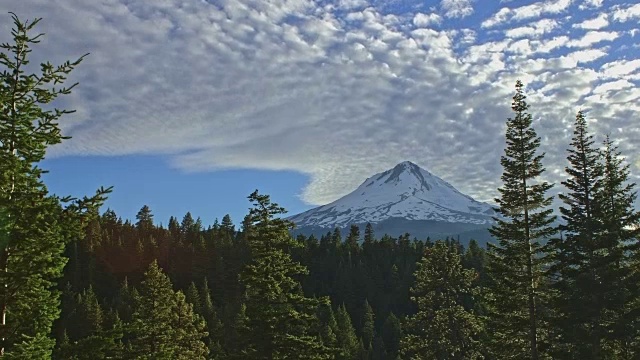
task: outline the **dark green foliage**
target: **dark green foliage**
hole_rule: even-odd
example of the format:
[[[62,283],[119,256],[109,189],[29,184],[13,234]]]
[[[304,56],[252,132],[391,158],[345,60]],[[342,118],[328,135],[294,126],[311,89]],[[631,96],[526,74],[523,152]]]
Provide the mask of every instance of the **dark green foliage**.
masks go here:
[[[318,331],[323,344],[327,347],[333,349],[338,349],[338,343],[337,336],[339,335],[339,331],[338,326],[334,313],[330,304],[322,304],[318,308],[317,315],[319,322],[319,329]]]
[[[360,237],[360,231],[358,225],[351,225],[349,233],[345,241],[346,248],[352,258],[357,255],[360,249],[359,245]]]
[[[505,154],[501,158],[503,186],[498,189],[501,196],[496,199],[502,217],[496,219],[496,224],[489,231],[498,241],[497,245],[489,244],[487,271],[491,279],[489,283],[491,293],[486,295],[489,308],[489,324],[494,354],[497,358],[540,359],[540,349],[547,340],[543,319],[544,307],[548,302],[547,297],[545,267],[548,260],[544,255],[542,242],[554,235],[556,231],[552,224],[555,218],[550,207],[552,198],[545,195],[552,185],[539,179],[544,170],[542,163],[544,155],[539,153],[540,140],[532,126],[532,116],[527,111],[529,107],[525,100],[522,83],[518,80],[512,106],[516,117],[507,119],[506,142]]]
[[[599,215],[602,220],[602,241],[599,253],[604,253],[603,260],[599,265],[605,271],[601,285],[607,287],[611,292],[606,294],[607,315],[612,317],[607,327],[607,339],[612,343],[609,348],[619,359],[634,359],[640,357],[640,242],[640,212],[633,208],[637,195],[634,183],[629,183],[629,165],[624,164],[620,153],[608,136],[604,142],[602,191],[598,193],[596,199],[599,204]]]
[[[201,306],[195,311],[203,317],[207,325],[208,336],[207,339],[207,345],[209,349],[210,358],[215,359],[220,359],[224,358],[224,350],[222,346],[222,342],[224,337],[224,327],[218,315],[218,312],[214,305],[211,295],[211,291],[209,288],[207,279],[205,277],[202,288],[198,296]]]
[[[409,359],[477,359],[480,355],[480,346],[478,338],[482,330],[482,324],[479,318],[463,306],[465,297],[473,294],[472,284],[477,274],[472,270],[463,269],[460,256],[455,248],[450,247],[441,241],[437,241],[434,246],[425,250],[425,255],[419,264],[415,275],[416,281],[411,290],[411,299],[417,304],[418,312],[414,315],[407,318],[404,330],[405,335],[401,342],[401,357]]]
[[[576,359],[601,358],[602,350],[601,340],[604,335],[605,297],[620,288],[619,280],[613,279],[611,283],[601,283],[601,278],[606,277],[609,264],[599,254],[603,244],[599,204],[596,198],[602,187],[603,166],[600,161],[600,151],[594,147],[593,136],[588,134],[587,123],[583,113],[578,111],[574,125],[574,134],[568,152],[569,165],[566,169],[569,178],[562,183],[568,191],[559,195],[564,204],[560,209],[564,223],[561,227],[564,236],[551,242],[557,260],[553,267],[557,280],[554,285],[558,292],[555,308],[554,324],[559,336],[555,351],[557,356]],[[619,262],[620,258],[611,260]]]
[[[25,72],[29,65],[31,46],[41,41],[42,34],[34,36],[30,34],[40,19],[29,22],[21,22],[16,15],[12,14],[14,26],[12,33],[13,43],[0,44],[0,144],[0,271],[0,336],[3,340],[0,351],[4,358],[29,359],[50,359],[55,340],[49,338],[54,320],[59,317],[60,294],[53,289],[67,260],[63,255],[65,244],[82,236],[82,228],[96,212],[109,190],[101,189],[93,198],[75,199],[50,196],[44,184],[39,178],[45,172],[36,165],[44,158],[47,147],[68,138],[62,136],[58,123],[61,118],[72,111],[53,108],[50,104],[60,96],[69,94],[76,84],[66,87],[62,86],[68,75],[85,57],[57,66],[47,63],[41,64],[39,73],[29,74]]]
[[[252,258],[251,262],[245,266],[240,279],[245,288],[246,315],[248,319],[249,337],[250,343],[246,359],[283,359],[300,358],[304,355],[305,359],[323,359],[329,357],[329,351],[312,331],[317,328],[316,309],[328,299],[321,300],[305,297],[297,278],[308,273],[306,267],[292,260],[291,256],[286,250],[300,245],[289,234],[292,225],[289,221],[276,217],[286,211],[270,201],[269,196],[259,194],[256,190],[248,197],[255,207],[250,209],[249,217],[251,224],[251,229],[247,236]]]
[[[132,359],[205,359],[208,350],[203,340],[207,335],[203,319],[198,315],[193,313],[193,307],[186,302],[183,292],[174,292],[169,278],[163,274],[157,263],[153,261],[148,269],[140,288],[140,296],[135,308],[130,326],[130,342],[127,353]]]
[[[366,349],[370,349],[372,347],[375,334],[374,312],[369,304],[368,300],[365,300],[364,307],[363,317],[361,323],[361,337],[364,345]]]
[[[340,350],[340,354],[337,359],[354,359],[358,354],[360,345],[353,326],[351,318],[344,305],[339,306],[336,313],[336,320],[338,329],[337,334],[338,345]]]
[[[135,226],[140,230],[144,232],[146,231],[150,231],[153,225],[153,216],[150,209],[147,205],[144,205],[139,211],[136,216],[137,221]]]
[[[393,314],[395,313],[390,313],[384,323],[381,333],[381,335],[385,345],[385,348],[390,359],[395,359],[397,356],[399,351],[401,338],[403,337],[403,334],[400,320]]]

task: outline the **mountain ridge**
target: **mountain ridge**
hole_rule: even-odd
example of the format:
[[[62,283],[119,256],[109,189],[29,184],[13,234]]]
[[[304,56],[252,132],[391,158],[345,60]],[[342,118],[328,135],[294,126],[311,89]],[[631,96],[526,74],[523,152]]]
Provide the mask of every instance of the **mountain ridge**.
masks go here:
[[[297,233],[315,233],[334,228],[345,228],[353,224],[375,223],[380,231],[394,227],[399,223],[405,224],[412,235],[421,236],[434,233],[428,228],[439,228],[438,235],[449,232],[453,236],[457,234],[456,225],[463,232],[478,230],[486,230],[493,222],[493,218],[496,214],[492,205],[477,201],[471,197],[462,193],[450,184],[410,161],[403,161],[392,168],[369,177],[350,193],[332,202],[289,217],[297,226]],[[413,221],[416,228],[411,226]]]

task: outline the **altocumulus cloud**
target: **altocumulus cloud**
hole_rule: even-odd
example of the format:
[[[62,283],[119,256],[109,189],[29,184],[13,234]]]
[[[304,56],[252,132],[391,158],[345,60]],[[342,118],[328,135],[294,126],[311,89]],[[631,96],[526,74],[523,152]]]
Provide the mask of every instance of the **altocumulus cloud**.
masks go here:
[[[300,171],[311,178],[301,197],[313,205],[328,202],[350,191],[369,175],[403,160],[412,160],[443,177],[463,191],[484,201],[495,197],[500,175],[499,158],[504,146],[503,133],[516,78],[525,81],[536,128],[542,138],[550,181],[561,179],[575,111],[586,110],[594,131],[613,135],[638,175],[640,137],[638,126],[640,93],[637,38],[632,26],[639,16],[637,5],[620,3],[612,7],[594,0],[503,1],[485,16],[474,10],[481,2],[444,0],[425,6],[422,1],[198,0],[129,1],[121,0],[22,0],[10,8],[0,5],[0,10],[17,12],[20,17],[45,17],[40,29],[48,35],[38,56],[58,62],[88,52],[92,53],[72,77],[82,84],[62,105],[79,110],[62,126],[74,139],[52,149],[51,156],[84,155],[165,154],[176,168],[186,171],[210,171],[227,168],[251,168]],[[9,21],[2,21],[2,42],[7,40]]]

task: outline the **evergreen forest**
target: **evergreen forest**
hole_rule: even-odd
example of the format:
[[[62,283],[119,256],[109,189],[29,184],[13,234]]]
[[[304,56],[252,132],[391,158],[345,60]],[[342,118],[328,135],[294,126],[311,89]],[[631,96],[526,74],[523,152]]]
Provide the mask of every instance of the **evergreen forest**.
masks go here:
[[[454,239],[417,239],[408,234],[398,237],[374,233],[372,226],[352,226],[347,234],[335,229],[319,237],[290,234],[295,225],[286,219],[286,210],[257,190],[248,196],[248,212],[243,219],[222,218],[209,223],[188,213],[168,219],[154,219],[153,210],[143,205],[134,219],[123,219],[110,209],[101,209],[112,188],[99,188],[94,195],[78,198],[51,196],[40,176],[47,170],[39,168],[48,147],[66,140],[58,125],[71,110],[54,108],[55,100],[79,89],[64,82],[85,57],[59,64],[44,63],[30,74],[29,55],[42,38],[35,29],[40,19],[22,21],[13,13],[12,41],[0,47],[0,359],[356,359],[369,360],[422,359],[640,359],[640,247],[638,241],[640,214],[634,207],[637,187],[630,180],[630,169],[611,136],[590,133],[585,112],[576,112],[571,141],[567,143],[565,180],[556,185],[545,181],[544,156],[521,81],[517,81],[511,103],[512,115],[506,120],[505,147],[500,162],[503,172],[495,201],[499,215],[490,231],[495,240],[483,248],[473,240],[463,245]],[[559,209],[553,207],[552,189],[562,188]]]

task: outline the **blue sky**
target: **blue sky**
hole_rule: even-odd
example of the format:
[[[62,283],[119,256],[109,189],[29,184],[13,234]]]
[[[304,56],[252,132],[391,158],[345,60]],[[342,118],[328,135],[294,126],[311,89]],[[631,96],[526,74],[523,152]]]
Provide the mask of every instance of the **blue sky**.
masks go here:
[[[238,224],[248,208],[247,195],[257,187],[294,213],[331,201],[353,190],[367,177],[405,160],[413,161],[479,200],[487,201],[495,197],[501,171],[499,161],[504,145],[504,127],[516,78],[524,80],[537,131],[543,138],[547,181],[561,181],[576,110],[584,109],[599,142],[609,132],[628,159],[635,182],[640,174],[640,30],[640,5],[635,1],[580,0],[512,1],[443,0],[433,1],[368,0],[95,0],[22,0],[12,4],[0,3],[0,13],[14,11],[22,18],[44,17],[39,29],[47,36],[33,54],[33,61],[48,60],[57,63],[91,52],[69,79],[80,82],[74,93],[55,105],[78,110],[62,121],[63,131],[74,138],[49,150],[46,166],[52,170],[46,179],[54,193],[81,195],[102,184],[117,188],[108,204],[124,217],[133,217],[142,204],[149,204],[160,222],[190,210],[207,224],[228,212]],[[8,14],[0,24],[0,41],[8,41],[10,22]]]

